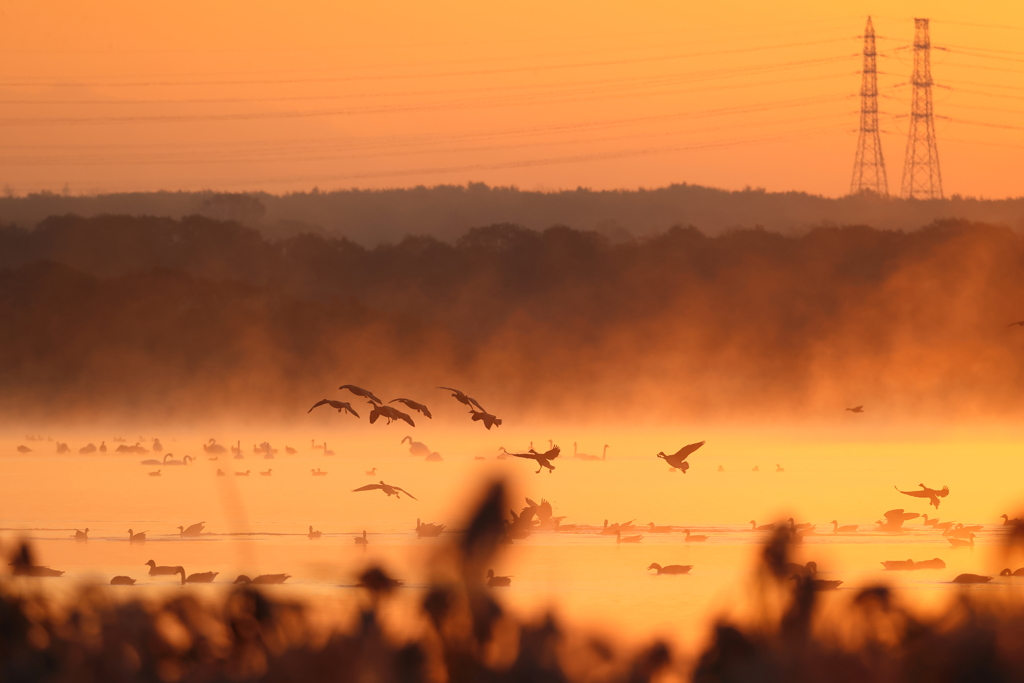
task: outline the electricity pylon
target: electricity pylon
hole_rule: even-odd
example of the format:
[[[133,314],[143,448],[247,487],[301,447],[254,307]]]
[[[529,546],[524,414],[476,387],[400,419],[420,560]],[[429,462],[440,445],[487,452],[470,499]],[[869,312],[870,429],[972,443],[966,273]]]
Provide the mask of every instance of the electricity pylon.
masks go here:
[[[872,20],[868,17],[864,35],[863,66],[862,72],[860,129],[850,190],[851,195],[868,191],[884,196],[888,196],[888,184],[880,138],[878,122],[878,97],[875,37]]]
[[[932,99],[932,80],[930,70],[929,19],[915,19],[914,56],[912,106],[901,191],[902,197],[920,199],[943,199],[943,194],[934,123]]]

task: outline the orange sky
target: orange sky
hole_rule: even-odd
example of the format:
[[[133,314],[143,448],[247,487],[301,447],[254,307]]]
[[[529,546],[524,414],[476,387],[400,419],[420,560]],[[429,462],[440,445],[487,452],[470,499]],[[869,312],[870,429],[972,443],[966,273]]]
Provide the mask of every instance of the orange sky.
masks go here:
[[[354,3],[183,2],[167,4],[108,2],[7,3],[0,8],[0,181],[17,193],[43,189],[82,192],[171,189],[288,190],[386,187],[476,181],[531,189],[656,187],[676,182],[841,195],[848,189],[856,137],[861,40],[865,17],[872,13],[878,35],[883,139],[891,191],[898,191],[904,153],[913,16],[931,17],[933,45],[950,48],[933,54],[935,92],[939,148],[946,193],[996,197],[1022,195],[1024,141],[1024,7],[1020,3],[904,2],[784,2],[680,3],[676,2]]]

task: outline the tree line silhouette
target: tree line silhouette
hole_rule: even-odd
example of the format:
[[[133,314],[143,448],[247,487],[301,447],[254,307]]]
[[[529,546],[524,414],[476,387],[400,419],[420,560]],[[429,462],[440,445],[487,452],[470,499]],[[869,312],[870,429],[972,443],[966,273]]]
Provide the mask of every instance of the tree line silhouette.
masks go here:
[[[681,225],[642,240],[613,241],[600,234],[557,225],[539,232],[506,223],[471,229],[452,243],[418,235],[373,248],[309,233],[271,242],[254,229],[195,215],[181,219],[70,215],[48,218],[33,230],[0,228],[0,351],[0,404],[8,412],[42,411],[56,396],[70,410],[229,410],[284,411],[320,392],[325,374],[386,386],[433,387],[442,378],[459,386],[495,386],[511,409],[591,411],[600,406],[655,415],[788,411],[829,412],[853,402],[924,414],[1016,411],[1024,406],[1017,388],[1024,377],[1021,334],[1006,323],[1024,318],[1024,239],[1008,228],[960,221],[939,222],[913,232],[883,231],[865,227],[821,228],[797,237],[744,229],[713,237]]]

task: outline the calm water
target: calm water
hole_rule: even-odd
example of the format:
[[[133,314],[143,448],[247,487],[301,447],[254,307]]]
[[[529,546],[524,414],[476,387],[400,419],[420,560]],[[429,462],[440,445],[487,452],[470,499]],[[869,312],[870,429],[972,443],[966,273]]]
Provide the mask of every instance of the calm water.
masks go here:
[[[271,589],[309,601],[330,617],[347,618],[361,598],[353,577],[369,563],[380,563],[408,584],[397,602],[411,605],[431,575],[438,548],[452,537],[416,539],[416,518],[458,529],[482,484],[500,475],[512,481],[516,511],[525,505],[524,496],[549,499],[564,522],[600,526],[603,520],[685,526],[710,537],[706,543],[685,543],[683,533],[647,534],[638,545],[617,545],[614,538],[591,532],[535,534],[505,550],[493,565],[498,575],[513,575],[512,587],[501,592],[509,606],[527,616],[552,607],[564,618],[631,643],[655,635],[671,638],[686,651],[699,646],[714,616],[742,612],[751,593],[753,563],[766,536],[743,522],[754,517],[760,524],[791,515],[816,524],[821,535],[808,537],[794,560],[816,560],[823,576],[845,581],[828,601],[848,600],[854,589],[882,580],[897,584],[923,609],[942,602],[960,589],[947,583],[961,571],[996,575],[1003,565],[999,514],[1019,495],[1019,477],[985,476],[984,469],[1006,471],[1016,447],[998,442],[974,447],[974,474],[955,474],[963,445],[795,442],[767,447],[758,439],[723,436],[691,458],[695,465],[687,475],[673,474],[651,454],[666,447],[664,435],[616,433],[617,444],[603,463],[571,460],[571,441],[554,474],[535,474],[530,461],[494,459],[498,444],[525,448],[526,441],[509,434],[439,433],[431,438],[446,459],[435,464],[409,455],[398,430],[383,438],[350,439],[332,446],[333,458],[310,448],[310,438],[284,435],[270,441],[281,450],[272,461],[252,453],[253,437],[243,440],[244,461],[223,454],[209,461],[199,436],[163,435],[164,451],[198,458],[192,466],[142,466],[140,460],[164,455],[78,455],[77,448],[98,436],[67,437],[73,454],[55,455],[55,443],[8,439],[0,451],[0,543],[7,554],[19,537],[33,540],[39,563],[67,571],[63,578],[33,580],[59,593],[83,581],[106,583],[120,573],[140,580],[130,591],[180,591],[176,578],[148,578],[145,561],[184,566],[188,572],[218,571],[216,584],[185,587],[205,595],[220,591],[239,574],[290,573],[288,584]],[[893,483],[913,489],[918,481],[954,489],[938,513],[942,519],[985,524],[973,550],[953,549],[944,537],[912,521],[901,536],[872,533],[873,521],[889,508],[936,512],[924,502],[895,493]],[[883,573],[880,560],[944,559],[947,569]],[[420,500],[388,498],[378,491],[354,493],[350,489],[381,479],[409,490]],[[644,570],[650,563],[695,565],[690,576],[657,576]],[[176,527],[205,520],[207,533],[197,539],[180,539]],[[862,524],[863,533],[835,537],[829,532],[834,516],[843,524]],[[1005,590],[1024,579],[999,579],[971,590]],[[145,545],[128,544],[128,528],[148,533]],[[90,528],[88,544],[72,541],[73,528]],[[371,545],[364,550],[353,538],[365,528]],[[324,534],[318,541],[305,537],[309,524]],[[602,439],[594,438],[586,450],[600,454]],[[330,472],[327,477],[311,477],[311,467]],[[16,452],[19,443],[34,448],[30,455]],[[297,455],[285,455],[286,442],[298,448]],[[774,473],[775,462],[782,463],[786,473]]]

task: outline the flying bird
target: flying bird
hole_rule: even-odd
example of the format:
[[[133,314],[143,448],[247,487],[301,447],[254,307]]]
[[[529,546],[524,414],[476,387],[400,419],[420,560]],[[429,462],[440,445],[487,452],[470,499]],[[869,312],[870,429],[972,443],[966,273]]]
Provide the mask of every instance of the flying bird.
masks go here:
[[[400,499],[399,493],[403,493],[414,500],[418,500],[410,493],[399,487],[385,484],[382,480],[377,484],[369,484],[353,490],[355,492],[374,490],[380,489],[389,497],[393,495],[398,499]]]
[[[405,398],[396,398],[388,403],[400,402],[410,409],[419,412],[429,419],[433,418],[427,406],[421,403]]]
[[[353,409],[350,403],[334,400],[326,399],[322,399],[311,407],[307,413],[307,414],[319,406],[326,404],[340,412],[347,412],[359,419],[360,415]]]
[[[377,405],[369,404],[374,406],[369,415],[369,420],[371,424],[375,423],[379,417],[383,417],[387,420],[387,424],[391,424],[393,421],[402,420],[415,428],[415,424],[411,416],[389,405]]]
[[[445,390],[453,392],[451,396],[461,403],[471,408],[471,411],[474,407],[483,412],[487,412],[476,400],[459,390],[446,387],[436,387],[439,389]]]
[[[492,414],[485,412],[479,412],[472,410],[470,412],[473,421],[482,421],[487,429],[490,430],[492,426],[500,426],[502,423],[502,419]]]
[[[1024,321],[1019,321],[1015,322],[1011,322],[1011,323],[1007,325],[1007,327],[1020,326],[1024,327]]]
[[[357,396],[368,399],[378,405],[384,403],[371,392],[354,385],[347,385],[339,386],[339,390],[347,390]]]
[[[847,408],[844,410],[854,413],[863,413],[864,409],[863,405],[859,405],[851,408]]]
[[[663,452],[658,452],[657,457],[664,459],[673,469],[678,469],[685,474],[689,467],[689,463],[685,462],[689,455],[704,445],[705,441],[690,444],[683,447],[675,453],[671,455],[667,455]]]
[[[927,487],[923,484],[918,484],[922,491],[904,491],[895,486],[896,490],[905,495],[921,498],[928,498],[931,504],[937,509],[940,504],[940,499],[949,495],[949,489],[947,485],[940,489],[932,489]]]
[[[539,474],[545,466],[551,474],[555,468],[550,461],[556,459],[560,453],[560,448],[556,444],[553,448],[543,453],[538,453],[532,448],[526,453],[510,453],[502,447],[500,448],[505,454],[510,456],[528,459],[533,459],[538,462],[539,468],[536,473]]]

